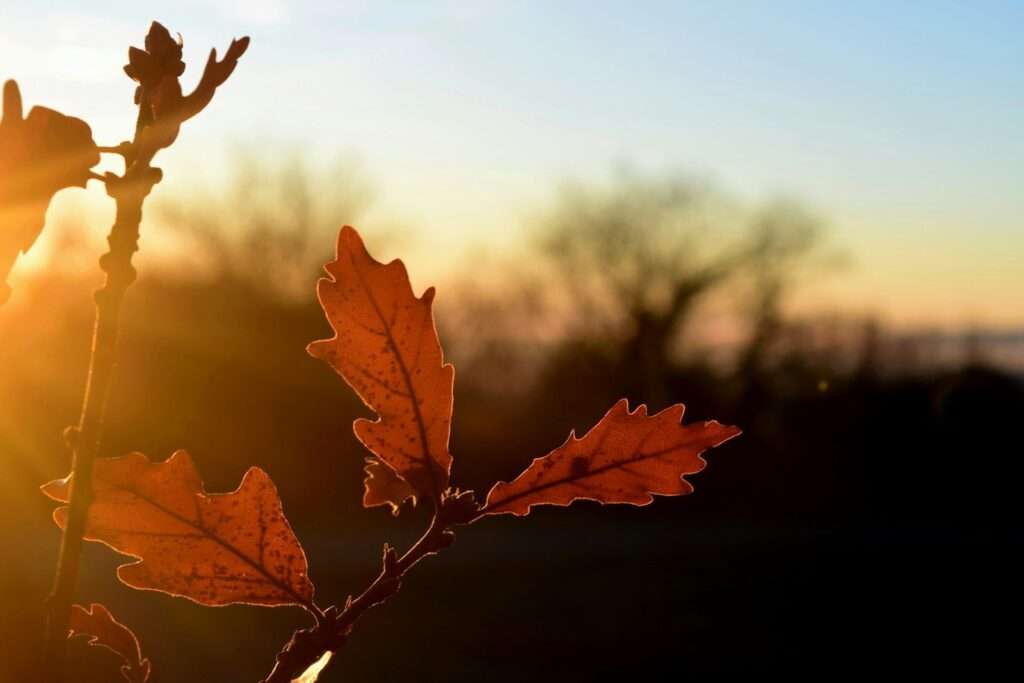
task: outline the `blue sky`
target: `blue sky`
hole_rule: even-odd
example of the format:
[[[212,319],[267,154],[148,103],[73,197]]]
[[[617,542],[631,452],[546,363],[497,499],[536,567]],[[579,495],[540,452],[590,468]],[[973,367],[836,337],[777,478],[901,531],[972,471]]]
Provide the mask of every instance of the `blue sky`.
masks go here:
[[[325,159],[337,153],[357,153],[380,190],[378,211],[396,217],[441,250],[474,242],[509,248],[529,211],[541,206],[564,178],[603,180],[616,163],[627,162],[650,172],[677,169],[706,176],[750,201],[780,193],[800,198],[831,219],[834,241],[849,252],[855,265],[820,292],[844,306],[878,311],[897,321],[1017,325],[1024,317],[1024,2],[877,2],[317,2],[180,0],[139,10],[136,2],[109,1],[83,10],[80,2],[36,2],[5,10],[0,32],[0,74],[20,79],[27,103],[43,103],[89,120],[100,142],[115,142],[131,129],[131,83],[119,72],[128,44],[139,44],[152,17],[184,35],[193,79],[210,45],[223,49],[233,35],[250,34],[254,43],[225,93],[161,163],[214,183],[223,172],[227,143],[268,139],[307,146]]]

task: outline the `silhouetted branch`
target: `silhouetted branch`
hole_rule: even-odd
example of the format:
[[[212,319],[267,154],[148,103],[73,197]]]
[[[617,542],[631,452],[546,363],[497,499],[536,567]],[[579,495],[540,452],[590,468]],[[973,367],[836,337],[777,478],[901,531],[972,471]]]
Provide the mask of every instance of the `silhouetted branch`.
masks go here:
[[[107,176],[107,192],[115,199],[117,207],[116,219],[108,237],[109,251],[100,258],[100,267],[106,274],[105,285],[95,293],[96,317],[84,402],[78,425],[66,432],[72,451],[72,491],[67,525],[63,534],[54,585],[48,602],[47,661],[54,669],[54,680],[61,680],[70,611],[77,582],[79,561],[88,510],[92,500],[92,467],[100,448],[106,405],[116,360],[121,305],[126,291],[136,278],[136,272],[130,261],[137,247],[143,202],[161,176],[160,171],[145,164],[137,164],[130,167],[122,178]]]
[[[261,683],[289,683],[318,661],[328,651],[336,653],[345,643],[358,619],[371,608],[386,601],[400,590],[403,576],[422,559],[451,546],[456,538],[453,527],[470,523],[479,518],[479,510],[471,492],[459,493],[448,492],[444,496],[428,528],[420,538],[400,557],[392,546],[385,543],[380,573],[356,599],[350,597],[342,610],[332,607],[324,611],[326,619],[313,627],[296,631],[277,656],[272,671]]]
[[[121,154],[125,159],[125,174],[120,177],[109,172],[105,177],[107,192],[116,202],[116,219],[108,237],[109,251],[98,261],[106,276],[105,285],[95,293],[96,317],[84,401],[78,425],[65,431],[67,441],[72,450],[72,479],[67,523],[64,530],[53,588],[48,600],[45,666],[50,670],[50,681],[57,682],[65,679],[66,646],[71,607],[78,579],[80,555],[89,508],[93,499],[92,480],[93,465],[100,449],[106,406],[116,362],[121,305],[126,291],[136,279],[136,271],[131,262],[137,248],[144,201],[163,173],[150,165],[155,154],[174,140],[181,122],[197,113],[210,101],[216,88],[225,81],[248,46],[248,37],[233,42],[224,61],[218,63],[213,52],[197,91],[185,99],[191,103],[186,107],[177,106],[181,99],[178,78],[184,70],[181,54],[181,43],[171,40],[168,30],[154,21],[145,40],[146,51],[131,47],[125,72],[139,83],[135,99],[139,109],[133,142],[98,150]],[[173,125],[173,135],[168,136],[167,124]]]

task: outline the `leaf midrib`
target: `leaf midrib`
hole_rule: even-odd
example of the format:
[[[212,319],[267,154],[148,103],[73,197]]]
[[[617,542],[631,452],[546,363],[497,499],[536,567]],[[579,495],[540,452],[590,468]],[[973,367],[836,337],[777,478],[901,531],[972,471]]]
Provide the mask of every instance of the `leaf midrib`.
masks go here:
[[[634,457],[616,461],[587,471],[577,476],[571,474],[565,477],[532,487],[522,492],[511,495],[494,503],[488,503],[482,513],[494,512],[514,501],[563,484],[584,480],[602,474],[607,471],[664,455],[673,451],[681,449],[693,444],[698,439],[694,438],[673,446]],[[590,456],[584,456],[592,458],[597,455],[596,449]],[[700,451],[695,455],[700,458]],[[514,482],[509,482],[505,485],[510,485]],[[553,453],[544,457],[551,457]],[[681,473],[680,477],[686,475]]]
[[[135,489],[127,487],[112,485],[113,487],[130,493],[168,516],[197,530],[206,538],[213,541],[230,552],[257,571],[271,584],[291,597],[300,605],[308,605],[309,602],[288,585],[270,574],[266,569],[233,545],[215,535],[199,523],[199,520],[193,521],[162,505],[154,499]],[[195,493],[191,495],[198,497],[202,493]]]
[[[373,294],[372,290],[367,284],[355,260],[354,255],[349,251],[349,260],[362,288],[382,325],[389,346],[396,359],[404,383],[408,390],[408,398],[412,405],[416,424],[419,432],[424,469],[431,483],[434,501],[440,501],[440,491],[434,472],[434,462],[427,438],[426,426],[420,409],[418,397],[406,364],[392,334],[391,327]]]

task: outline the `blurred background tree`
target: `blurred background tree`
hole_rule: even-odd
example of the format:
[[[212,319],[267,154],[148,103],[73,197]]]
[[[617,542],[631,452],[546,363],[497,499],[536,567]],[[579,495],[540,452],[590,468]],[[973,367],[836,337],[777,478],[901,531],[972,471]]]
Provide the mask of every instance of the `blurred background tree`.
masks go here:
[[[873,320],[847,313],[799,314],[789,304],[802,288],[817,286],[840,265],[820,217],[794,200],[747,205],[708,184],[679,174],[650,175],[621,171],[603,183],[568,183],[537,209],[515,251],[468,251],[462,264],[437,283],[441,339],[457,369],[453,447],[459,481],[481,489],[565,440],[568,425],[586,430],[620,394],[655,407],[684,400],[689,421],[715,416],[745,428],[695,481],[698,494],[642,510],[598,511],[584,505],[569,517],[538,514],[534,525],[502,530],[503,546],[495,553],[487,533],[459,535],[459,548],[416,576],[389,609],[369,614],[340,671],[369,680],[507,680],[656,675],[663,670],[807,670],[847,662],[866,625],[889,656],[926,655],[951,639],[948,621],[981,619],[986,595],[1020,568],[1012,538],[1017,460],[1002,440],[1005,427],[1024,406],[1021,376],[1000,354],[1016,342],[977,331],[960,337],[897,333]],[[363,169],[349,159],[316,167],[297,151],[283,162],[238,153],[230,184],[164,194],[144,229],[145,238],[171,240],[162,262],[148,262],[125,310],[125,348],[110,408],[109,456],[139,449],[156,458],[187,447],[212,491],[232,488],[250,463],[272,472],[291,520],[311,555],[317,587],[333,601],[371,576],[381,537],[402,544],[405,524],[360,506],[362,455],[350,422],[368,412],[337,378],[305,354],[305,344],[328,333],[312,289],[343,222],[364,225],[374,193]],[[12,680],[30,680],[31,651],[20,644],[41,613],[56,534],[37,484],[67,473],[60,431],[74,420],[84,377],[97,237],[82,230],[84,211],[68,205],[48,235],[55,266],[23,273],[14,299],[0,312],[0,449],[4,461],[2,547],[19,549],[0,575],[0,597],[7,605],[0,641],[14,644],[4,662]],[[130,593],[110,581],[111,554],[93,548],[84,590],[133,624],[165,680],[185,680],[197,669],[214,678],[257,679],[295,624],[274,610],[203,610],[158,595]],[[405,246],[396,228],[373,217],[367,238]],[[968,598],[949,593],[948,586],[983,572],[989,580]],[[406,656],[388,656],[397,637]],[[418,292],[429,283],[411,267]],[[522,655],[543,650],[536,663]]]
[[[360,161],[340,156],[326,165],[314,166],[301,149],[277,150],[263,145],[256,153],[238,144],[231,149],[231,173],[226,186],[198,187],[161,200],[157,205],[155,221],[184,242],[192,267],[201,271],[190,276],[203,276],[220,285],[244,286],[296,300],[307,298],[325,263],[332,259],[338,226],[359,222],[374,201],[374,190]]]
[[[670,401],[664,380],[678,360],[680,342],[693,315],[706,300],[725,287],[745,278],[751,282],[747,311],[752,332],[743,352],[743,369],[757,365],[780,329],[783,298],[807,260],[813,257],[823,233],[821,223],[797,204],[780,202],[761,209],[746,210],[709,185],[680,175],[649,177],[626,171],[618,173],[610,187],[589,187],[577,183],[564,188],[553,210],[541,222],[535,237],[539,255],[548,262],[550,276],[562,281],[568,310],[562,312],[577,324],[571,335],[604,348],[624,391],[661,407]]]

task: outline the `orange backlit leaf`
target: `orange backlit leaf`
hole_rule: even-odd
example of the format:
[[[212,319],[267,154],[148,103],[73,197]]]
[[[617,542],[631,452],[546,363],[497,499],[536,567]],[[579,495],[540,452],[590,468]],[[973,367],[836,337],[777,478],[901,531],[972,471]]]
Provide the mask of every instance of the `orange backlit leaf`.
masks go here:
[[[363,504],[366,508],[388,505],[393,515],[397,516],[403,503],[411,498],[415,502],[415,493],[407,481],[398,476],[388,465],[374,458],[367,458],[364,469],[365,475]]]
[[[144,683],[149,679],[151,665],[149,660],[142,657],[138,640],[132,631],[113,617],[107,608],[100,604],[94,603],[87,609],[79,605],[72,606],[69,624],[69,637],[87,636],[89,645],[107,648],[120,656],[125,662],[121,669],[123,677],[130,683]]]
[[[653,501],[652,495],[683,495],[692,492],[692,486],[681,477],[701,471],[706,464],[699,454],[741,433],[738,428],[720,424],[714,421],[681,425],[684,406],[677,404],[649,417],[643,404],[630,413],[626,399],[621,399],[583,438],[577,438],[573,432],[565,443],[545,456],[537,459],[511,483],[499,482],[489,492],[483,514],[527,515],[532,505],[551,505],[566,506],[577,500],[585,499],[606,503],[625,503],[643,506]]]
[[[314,589],[309,577],[306,556],[283,513],[275,485],[264,471],[253,466],[246,472],[238,489],[230,493],[207,494],[189,454],[180,450],[163,462],[153,463],[141,453],[95,461],[93,477],[94,499],[89,509],[84,538],[102,542],[118,552],[138,558],[137,562],[118,567],[118,578],[133,588],[159,591],[186,598],[205,605],[250,604],[268,606],[296,604],[310,606]],[[71,476],[45,484],[42,492],[57,501],[68,503]],[[67,518],[67,506],[54,511],[54,519],[63,529]]]
[[[100,155],[93,140],[90,127],[82,120],[62,114],[49,108],[36,106],[24,118],[20,91],[15,81],[7,81],[3,87],[2,117],[0,121],[0,305],[5,301],[9,293],[6,278],[18,255],[29,250],[43,229],[46,211],[53,196],[62,189],[75,186],[85,187],[91,168],[100,162]]]
[[[310,343],[308,353],[330,364],[358,394],[365,404],[379,415],[377,420],[360,419],[355,422],[355,434],[370,451],[410,485],[417,494],[438,500],[447,486],[452,458],[448,450],[453,398],[454,367],[445,363],[432,315],[433,288],[429,288],[419,299],[414,296],[404,264],[399,259],[383,265],[370,256],[357,232],[346,225],[339,234],[336,260],[325,267],[331,277],[318,281],[318,298],[335,333],[333,338]]]

